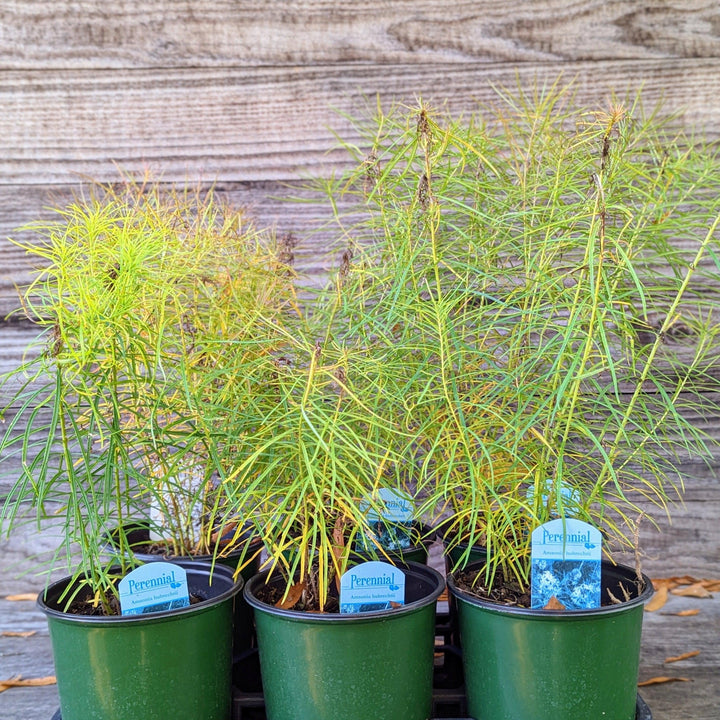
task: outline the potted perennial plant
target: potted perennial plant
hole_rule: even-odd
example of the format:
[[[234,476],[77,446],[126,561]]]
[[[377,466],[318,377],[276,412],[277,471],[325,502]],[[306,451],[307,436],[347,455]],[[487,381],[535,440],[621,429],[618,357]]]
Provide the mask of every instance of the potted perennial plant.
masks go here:
[[[423,105],[410,112],[378,113],[374,123],[359,127],[371,152],[361,157],[353,145],[357,168],[329,188],[346,239],[343,302],[330,295],[320,304],[334,340],[344,347],[359,341],[396,368],[394,381],[400,389],[377,414],[393,418],[412,435],[403,452],[425,511],[438,514],[449,551],[455,550],[449,586],[459,612],[469,713],[484,720],[507,718],[635,717],[642,606],[653,590],[639,568],[616,565],[611,559],[624,549],[637,552],[638,522],[664,510],[683,486],[677,467],[685,456],[710,457],[707,441],[695,420],[699,413],[718,411],[703,390],[717,383],[717,312],[705,290],[716,283],[719,267],[720,177],[716,152],[676,133],[658,113],[645,114],[638,99],[601,111],[575,105],[571,88],[556,86],[531,93],[499,91],[494,105],[463,121],[437,115]],[[601,606],[570,610],[551,593],[552,602],[531,608],[533,531],[555,518],[565,528],[578,519],[602,534]],[[479,562],[465,567],[477,545]],[[563,554],[570,535],[561,529]]]
[[[292,279],[270,243],[248,223],[242,213],[225,206],[212,195],[186,190],[165,191],[156,183],[128,184],[97,188],[58,211],[55,219],[29,227],[38,237],[20,244],[40,265],[37,277],[23,294],[23,311],[42,331],[37,347],[20,367],[3,378],[5,432],[0,440],[0,455],[19,472],[2,509],[3,530],[10,531],[34,509],[37,520],[62,516],[65,554],[71,577],[48,588],[39,601],[51,625],[63,720],[116,716],[119,707],[135,707],[131,714],[154,718],[151,708],[180,705],[188,717],[229,718],[233,597],[242,586],[213,563],[228,551],[217,539],[238,522],[238,509],[224,491],[223,479],[227,458],[240,452],[241,435],[219,444],[218,429],[231,421],[239,429],[238,416],[251,428],[263,402],[262,381],[278,336],[275,327],[293,303]],[[210,561],[187,565],[190,594],[196,601],[190,607],[147,615],[118,615],[117,584],[138,562],[129,545],[138,517],[146,518],[176,559],[203,556]],[[259,550],[244,543],[232,560],[233,569]],[[111,533],[117,548],[108,554],[107,539]]]
[[[383,440],[399,430],[378,413],[378,406],[390,388],[387,372],[368,354],[340,348],[319,334],[314,341],[311,324],[288,340],[287,354],[278,361],[273,383],[277,405],[249,437],[254,448],[228,477],[228,485],[237,487],[266,544],[267,569],[246,583],[245,597],[254,610],[267,716],[279,720],[301,717],[326,718],[427,718],[431,710],[435,601],[445,585],[440,574],[425,565],[393,558],[380,546],[366,545],[363,558],[357,556],[357,537],[370,531],[368,506],[379,513],[383,509],[372,492],[384,486],[383,479],[394,461],[394,448]],[[347,613],[342,605],[341,580],[367,560],[369,553],[380,561],[394,561],[386,580],[405,584],[404,599],[368,611]]]

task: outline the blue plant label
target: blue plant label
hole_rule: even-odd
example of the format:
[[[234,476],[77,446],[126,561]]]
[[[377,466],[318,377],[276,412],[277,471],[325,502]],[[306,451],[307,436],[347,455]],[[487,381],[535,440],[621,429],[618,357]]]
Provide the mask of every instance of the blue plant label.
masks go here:
[[[561,483],[559,489],[560,496],[566,512],[566,516],[576,511],[581,501],[580,492],[564,483]],[[541,502],[543,506],[547,506],[550,498],[554,496],[555,491],[554,482],[550,477],[540,484]],[[529,503],[533,503],[536,492],[536,485],[532,484],[528,489],[526,495]],[[553,509],[552,514],[553,517],[558,517],[558,512]]]
[[[389,488],[381,488],[372,496],[375,503],[374,508],[369,500],[363,500],[360,505],[361,512],[365,513],[369,530],[359,535],[357,548],[361,551],[381,547],[388,551],[396,551],[406,549],[412,545],[411,532],[415,508],[414,503],[411,496],[395,489]]]
[[[389,609],[405,603],[405,575],[400,569],[388,563],[377,561],[371,561],[354,566],[347,571],[341,576],[340,598],[340,613],[358,613]]]
[[[557,603],[551,603],[553,598],[568,610],[595,608],[600,606],[602,537],[600,531],[593,526],[577,519],[567,518],[552,520],[536,528],[532,533],[531,566],[531,608],[545,608],[549,603],[557,609]]]
[[[164,562],[151,562],[137,568],[124,577],[119,584],[119,596],[122,615],[133,615],[158,612],[189,606],[189,594],[185,569],[175,564]]]
[[[373,496],[376,507],[372,506],[370,502],[366,500],[360,503],[360,510],[366,514],[368,521],[374,522],[381,520],[391,523],[411,523],[415,510],[413,500],[411,496],[399,490],[391,488],[380,488]],[[379,515],[376,509],[377,505],[381,509]]]

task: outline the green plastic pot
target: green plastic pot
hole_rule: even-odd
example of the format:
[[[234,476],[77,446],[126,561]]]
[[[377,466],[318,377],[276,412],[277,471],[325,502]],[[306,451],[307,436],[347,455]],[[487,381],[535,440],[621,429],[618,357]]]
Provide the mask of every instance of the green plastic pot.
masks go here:
[[[636,716],[637,686],[643,607],[653,593],[651,581],[643,574],[641,589],[636,587],[636,575],[633,569],[602,562],[602,598],[608,598],[608,590],[617,598],[624,598],[620,583],[632,594],[629,601],[590,610],[560,611],[535,610],[500,605],[474,597],[456,587],[452,577],[447,578],[449,589],[457,604],[459,619],[468,712],[476,720],[572,720],[584,719],[634,720]],[[483,563],[477,563],[468,569],[481,569]]]
[[[160,561],[173,562],[199,562],[225,566],[234,572],[246,553],[246,550],[236,550],[225,556],[218,555],[215,559],[212,555],[178,556],[144,552],[140,549],[152,544],[149,526],[141,522],[132,522],[123,527],[127,542],[135,558],[143,563]],[[254,632],[252,611],[241,595],[236,599],[233,629],[233,652],[235,657],[240,657],[253,646]],[[252,561],[241,569],[239,575],[245,583],[258,572],[260,563],[260,548],[263,540],[257,537],[248,539],[248,548],[251,556],[255,555]],[[117,552],[117,535],[120,530],[116,529],[110,533],[109,547]]]
[[[466,541],[458,541],[457,534],[452,529],[452,517],[439,523],[436,527],[436,537],[442,542],[446,573],[448,576],[455,568],[462,569],[473,563],[487,560],[487,550],[484,545],[477,543],[471,544]]]
[[[461,650],[457,603],[453,595],[449,595],[448,602],[448,614],[450,647],[445,649],[443,664],[447,676],[455,681],[456,686],[464,684],[462,662],[458,654]],[[474,563],[479,562],[485,563],[487,559],[487,549],[481,545],[472,545],[466,542],[449,541],[447,537],[442,537],[445,569],[446,576],[450,576],[455,568],[462,569]]]
[[[38,605],[47,617],[54,657],[61,716],[65,720],[186,720],[230,720],[232,690],[231,683],[232,659],[231,651],[233,602],[243,583],[234,580],[229,570],[197,562],[177,562],[186,570],[190,593],[206,599],[185,608],[143,615],[98,617],[69,614],[63,611],[65,600],[62,596],[73,581],[68,578],[52,585],[38,597]]]
[[[267,720],[426,720],[431,716],[434,641],[436,600],[444,588],[443,577],[432,568],[418,563],[409,563],[400,567],[405,572],[406,604],[400,608],[356,614],[310,613],[278,609],[260,602],[255,593],[267,583],[268,573],[263,573],[250,580],[245,587],[245,598],[254,608]]]

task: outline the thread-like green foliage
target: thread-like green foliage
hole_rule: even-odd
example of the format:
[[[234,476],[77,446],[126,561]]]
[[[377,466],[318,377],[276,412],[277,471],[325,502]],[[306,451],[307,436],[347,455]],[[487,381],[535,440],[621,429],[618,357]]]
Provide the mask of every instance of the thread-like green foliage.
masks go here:
[[[363,500],[377,506],[371,495],[383,484],[383,469],[390,463],[392,448],[384,444],[384,437],[397,431],[390,419],[378,414],[378,407],[383,405],[385,374],[365,352],[340,348],[332,342],[312,341],[312,329],[307,325],[288,339],[286,354],[278,364],[272,386],[277,404],[248,438],[252,451],[241,456],[226,483],[238,493],[236,500],[245,510],[244,516],[256,526],[258,534],[263,537],[270,567],[303,589],[303,604],[323,609],[330,589],[346,570],[359,533],[369,527]]]
[[[188,190],[163,190],[158,183],[124,184],[117,188],[99,187],[60,210],[51,221],[30,226],[36,239],[18,244],[42,267],[23,295],[25,313],[44,332],[26,364],[3,379],[4,393],[24,377],[20,390],[10,399],[2,414],[13,418],[0,442],[1,454],[22,458],[22,471],[5,503],[2,518],[11,525],[19,521],[26,505],[35,506],[38,518],[50,513],[63,517],[68,556],[74,543],[80,547],[85,572],[97,589],[105,583],[106,561],[102,557],[109,530],[146,516],[151,504],[162,521],[159,530],[174,554],[213,552],[213,535],[233,513],[218,477],[223,475],[228,456],[234,458],[243,442],[242,434],[230,439],[223,430],[228,423],[253,427],[268,411],[263,386],[272,371],[280,337],[274,325],[295,314],[293,276],[279,261],[272,243],[247,223],[243,213],[225,206],[210,193],[204,195]],[[119,532],[119,561],[128,562],[124,534]]]
[[[710,458],[710,440],[702,432],[703,413],[718,413],[717,292],[720,285],[720,164],[713,150],[672,132],[658,113],[645,114],[638,100],[596,111],[574,105],[571,89],[557,86],[531,93],[498,91],[494,104],[461,121],[420,105],[383,113],[361,126],[363,150],[348,145],[357,167],[321,186],[335,211],[344,252],[339,272],[320,295],[301,287],[306,312],[295,305],[296,280],[278,249],[215,199],[183,191],[163,193],[157,185],[105,188],[60,210],[55,221],[33,226],[43,241],[21,245],[44,266],[24,295],[25,313],[44,329],[44,348],[1,382],[8,401],[0,452],[23,466],[1,516],[8,529],[21,520],[25,505],[34,505],[38,519],[58,511],[65,520],[66,549],[79,542],[85,573],[98,591],[110,587],[101,541],[108,530],[159,507],[174,552],[217,552],[216,537],[225,534],[224,553],[246,542],[248,524],[262,536],[271,567],[302,587],[305,600],[324,607],[334,579],[344,572],[379,487],[405,488],[416,494],[422,519],[442,520],[447,543],[482,543],[490,552],[489,574],[500,568],[528,582],[530,531],[552,516],[574,515],[602,527],[609,550],[635,546],[638,518],[663,511],[682,488],[679,462]]]
[[[337,343],[373,355],[392,388],[379,412],[411,435],[398,451],[405,474],[427,511],[444,518],[448,543],[468,541],[488,546],[492,572],[500,565],[524,583],[528,580],[530,530],[553,515],[572,514],[602,527],[610,547],[632,547],[639,516],[663,510],[682,485],[677,461],[711,456],[697,416],[718,410],[701,391],[716,383],[718,318],[713,295],[719,288],[720,164],[714,150],[672,134],[659,114],[644,115],[639,99],[598,112],[574,105],[571,89],[558,86],[531,94],[499,91],[495,103],[471,118],[456,121],[423,105],[386,114],[379,110],[372,123],[358,125],[370,152],[360,155],[352,145],[357,168],[324,187],[332,200],[347,248],[341,273],[320,302],[317,318]],[[575,490],[578,500],[567,508],[563,487]]]

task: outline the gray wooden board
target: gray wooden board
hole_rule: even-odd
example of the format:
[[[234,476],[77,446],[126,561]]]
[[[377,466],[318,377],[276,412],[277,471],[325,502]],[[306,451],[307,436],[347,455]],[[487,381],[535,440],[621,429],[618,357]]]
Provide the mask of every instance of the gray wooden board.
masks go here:
[[[142,66],[173,67],[221,67],[234,63],[274,65],[335,62],[388,64],[447,61],[516,62],[527,61],[683,58],[718,56],[716,5],[706,0],[685,0],[681,3],[649,2],[643,3],[546,0],[510,4],[501,0],[439,2],[427,0],[368,0],[361,5],[333,0],[297,0],[273,3],[226,0],[182,2],[159,0],[139,5],[131,0],[79,0],[73,3],[38,0],[5,4],[0,17],[4,31],[0,52],[0,68],[52,67],[127,68]]]
[[[248,223],[279,237],[291,232],[299,243],[294,249],[294,265],[304,284],[312,286],[320,284],[330,270],[339,266],[338,254],[344,247],[338,229],[330,226],[332,211],[328,203],[321,202],[317,194],[304,189],[302,180],[291,183],[264,182],[256,183],[237,183],[219,182],[214,184],[214,192],[219,199],[245,211]],[[18,331],[3,324],[2,319],[20,308],[20,288],[33,280],[36,269],[23,249],[11,243],[9,237],[21,242],[41,242],[38,233],[20,229],[31,222],[52,220],[55,214],[51,208],[64,206],[72,202],[75,195],[88,191],[88,186],[79,182],[59,185],[4,186],[0,180],[0,363],[13,344]],[[188,180],[188,185],[210,189],[211,183],[200,184],[200,180]],[[111,180],[118,181],[121,176],[119,170]]]
[[[664,97],[666,110],[677,112],[673,125],[692,128],[714,140],[720,137],[720,44],[716,3],[700,0],[671,4],[654,0],[644,3],[542,0],[527,3],[409,0],[369,0],[363,3],[316,0],[264,3],[242,0],[133,2],[23,0],[0,7],[0,318],[19,307],[16,287],[33,277],[26,255],[5,237],[30,238],[16,227],[47,215],[47,204],[67,201],[84,177],[115,181],[119,166],[136,178],[149,170],[168,182],[215,183],[234,203],[248,206],[261,225],[298,233],[297,267],[318,285],[336,263],[337,232],[306,233],[328,212],[310,204],[286,205],[275,198],[298,193],[298,181],[308,172],[326,177],[348,164],[347,154],[335,148],[334,131],[353,143],[360,137],[339,111],[365,117],[379,98],[386,107],[395,102],[414,103],[417,98],[465,114],[491,98],[493,85],[530,87],[563,78],[576,78],[579,101],[605,107],[611,95],[642,86],[648,107]],[[720,715],[718,644],[720,613],[718,599],[697,601],[703,612],[693,619],[648,613],[644,632],[641,676],[685,674],[693,681],[643,688],[656,720],[709,720]],[[645,570],[655,575],[690,574],[713,577],[720,575],[720,484],[713,470],[685,457],[680,464],[688,483],[684,507],[675,511],[672,526],[663,520],[659,534],[646,524],[642,534]],[[0,629],[41,628],[28,639],[0,637],[0,678],[20,672],[29,677],[51,673],[48,637],[34,604],[0,602]],[[0,544],[0,595],[37,589],[44,580],[16,574],[28,559],[55,546],[54,534],[30,529]],[[13,689],[0,694],[0,718],[11,720],[49,719],[58,705],[55,687]],[[0,322],[0,371],[16,366],[35,330],[25,323]],[[700,648],[698,657],[665,667],[663,658]],[[697,419],[717,439],[720,418]],[[0,496],[7,490],[9,478],[0,479]],[[670,598],[675,606],[693,601]]]
[[[50,640],[44,615],[36,607],[33,601],[12,602],[0,598],[0,681],[19,674],[26,678],[46,677],[54,675],[54,670]],[[39,687],[29,687],[11,688],[0,694],[0,717],[4,720],[49,720],[59,704],[56,685]],[[1,634],[8,631],[15,632],[35,632],[32,637],[6,637]],[[0,595],[6,595],[4,587]]]
[[[297,179],[302,173],[328,173],[343,160],[343,152],[330,152],[334,144],[333,130],[352,141],[359,138],[338,110],[362,117],[374,108],[378,96],[384,104],[414,102],[419,95],[432,105],[445,106],[455,114],[471,112],[494,96],[493,85],[530,88],[552,82],[562,73],[568,82],[576,76],[578,101],[606,108],[614,92],[621,98],[641,86],[649,108],[664,97],[667,112],[678,112],[674,125],[684,124],[716,138],[717,103],[720,96],[720,60],[710,59],[618,60],[599,65],[591,61],[521,65],[470,63],[460,65],[443,63],[394,65],[304,65],[293,67],[252,67],[110,70],[74,71],[64,69],[0,71],[0,183],[7,184],[69,183],[78,174],[105,180],[116,177],[118,165],[136,176],[149,168],[171,180],[195,179],[236,181]]]
[[[308,189],[306,181],[298,180],[283,182],[218,182],[213,184],[187,180],[189,185],[207,190],[212,186],[218,199],[244,211],[247,223],[278,238],[291,233],[298,244],[294,249],[294,267],[299,275],[299,285],[316,287],[326,282],[328,274],[339,267],[340,256],[349,242],[343,230],[334,219],[331,205],[319,192]],[[42,241],[42,234],[25,228],[30,222],[55,220],[58,216],[52,208],[64,207],[72,202],[76,195],[88,193],[89,184],[76,183],[52,185],[4,186],[0,180],[0,359],[9,340],[3,335],[14,331],[3,326],[3,318],[18,319],[21,289],[31,282],[40,266],[37,258],[30,258],[24,249],[11,242],[9,237],[19,242],[37,244]],[[337,211],[343,218],[344,228],[351,226],[350,201],[346,198],[335,198]],[[672,242],[680,250],[690,253],[696,250],[697,237],[679,237]],[[704,292],[720,296],[720,273],[716,283],[702,280]],[[712,258],[706,258],[700,265],[706,270],[712,267]],[[111,180],[118,181],[121,177],[119,170]],[[351,160],[347,158],[344,166],[351,167]],[[659,271],[664,268],[650,268]]]

